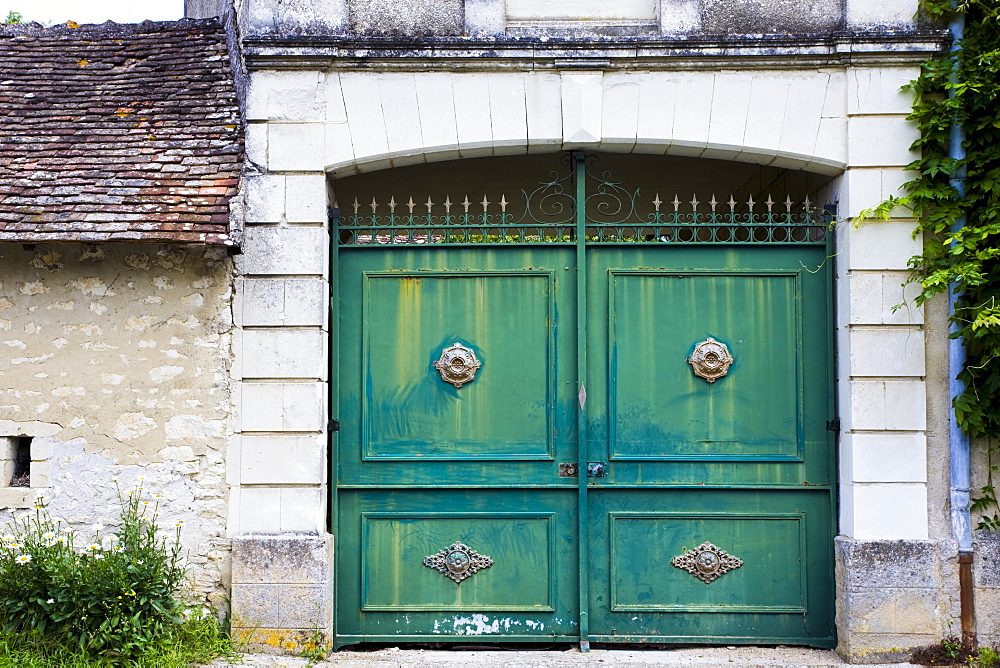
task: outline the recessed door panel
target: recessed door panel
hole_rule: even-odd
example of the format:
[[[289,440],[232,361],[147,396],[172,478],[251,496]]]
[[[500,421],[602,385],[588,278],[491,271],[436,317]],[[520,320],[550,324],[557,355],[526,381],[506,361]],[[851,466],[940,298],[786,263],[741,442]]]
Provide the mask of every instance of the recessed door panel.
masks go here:
[[[365,275],[363,435],[364,458],[476,459],[552,458],[553,371],[554,365],[552,273],[525,271],[519,273],[458,271],[445,274],[426,272],[369,273]],[[471,358],[480,365],[468,382],[446,380],[434,365],[450,362],[441,355],[456,344],[472,352]],[[458,362],[472,368],[468,361]]]
[[[615,460],[712,459],[796,459],[801,457],[799,342],[798,302],[799,292],[796,273],[693,272],[612,270],[609,275],[609,362],[610,458]],[[724,377],[708,379],[696,375],[689,361],[698,344],[711,340],[725,345],[732,360]]]
[[[610,562],[611,612],[806,612],[803,512],[751,515],[743,513],[686,513],[670,512],[643,513],[626,511],[609,513],[611,558]]]
[[[443,610],[475,608],[480,611],[553,611],[554,563],[553,513],[460,513],[443,511],[416,515],[369,513],[363,514],[363,548],[368,556],[363,563],[364,610]]]
[[[778,638],[832,642],[833,613],[822,603],[833,599],[832,550],[823,538],[829,531],[831,518],[828,497],[823,491],[661,489],[653,491],[632,488],[591,490],[591,631],[593,640],[684,642],[731,638],[735,641],[778,642]]]
[[[480,636],[479,641],[521,639],[570,638],[577,630],[577,586],[576,495],[570,490],[518,490],[462,489],[442,490],[368,489],[341,490],[338,574],[338,633],[346,643],[384,639]]]

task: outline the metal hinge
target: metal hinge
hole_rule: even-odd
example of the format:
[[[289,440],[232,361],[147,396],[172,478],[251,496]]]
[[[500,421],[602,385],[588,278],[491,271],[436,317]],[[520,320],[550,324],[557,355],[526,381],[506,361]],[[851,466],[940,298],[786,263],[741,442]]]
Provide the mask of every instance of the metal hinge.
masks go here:
[[[327,427],[329,432],[339,432],[340,428],[340,423],[339,419],[329,419]]]
[[[839,432],[841,428],[841,422],[839,418],[834,419],[826,421],[826,427],[827,431]]]

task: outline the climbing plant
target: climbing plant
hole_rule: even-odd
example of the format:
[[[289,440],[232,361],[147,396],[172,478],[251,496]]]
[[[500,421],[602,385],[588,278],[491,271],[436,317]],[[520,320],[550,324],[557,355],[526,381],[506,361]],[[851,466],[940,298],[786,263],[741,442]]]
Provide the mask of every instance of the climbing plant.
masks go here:
[[[986,439],[988,447],[986,482],[973,502],[973,510],[981,513],[980,529],[1000,530],[1000,507],[993,483],[1000,431],[1000,2],[996,0],[922,0],[922,11],[929,19],[948,22],[958,13],[965,14],[966,28],[958,49],[932,59],[923,66],[920,76],[908,86],[916,94],[911,117],[919,125],[920,135],[913,148],[920,151],[920,158],[909,166],[918,176],[904,186],[905,196],[889,198],[869,214],[885,218],[896,205],[911,208],[919,222],[917,232],[925,237],[923,253],[909,261],[913,272],[910,280],[919,283],[922,289],[916,299],[917,304],[954,288],[959,295],[952,323],[965,342],[968,362],[959,377],[965,384],[965,391],[953,399],[953,410],[960,428],[972,438]],[[965,132],[966,157],[961,162],[949,157],[949,130],[957,121]],[[965,170],[964,193],[950,182]],[[955,225],[964,215],[964,225]]]

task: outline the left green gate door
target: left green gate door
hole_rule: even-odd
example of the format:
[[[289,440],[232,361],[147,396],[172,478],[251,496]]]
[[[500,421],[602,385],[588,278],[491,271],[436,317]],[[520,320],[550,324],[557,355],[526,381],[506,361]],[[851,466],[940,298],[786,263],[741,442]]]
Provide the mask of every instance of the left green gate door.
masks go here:
[[[340,414],[338,490],[337,642],[428,640],[437,636],[502,635],[507,642],[577,637],[577,478],[560,477],[559,463],[576,462],[575,411],[575,272],[572,246],[524,249],[353,249],[340,255]],[[480,365],[471,379],[462,374]],[[436,362],[450,375],[445,380]]]

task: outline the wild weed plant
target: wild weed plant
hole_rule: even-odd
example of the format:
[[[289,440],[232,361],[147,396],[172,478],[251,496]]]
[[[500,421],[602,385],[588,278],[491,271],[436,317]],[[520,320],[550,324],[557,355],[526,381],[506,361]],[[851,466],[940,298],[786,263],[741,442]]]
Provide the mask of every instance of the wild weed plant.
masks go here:
[[[180,537],[182,522],[177,520],[167,532],[158,528],[159,497],[144,489],[141,477],[134,489],[124,491],[116,485],[121,517],[117,527],[91,526],[88,533],[77,532],[61,518],[50,515],[43,498],[38,500],[33,510],[20,515],[8,523],[8,532],[0,540],[0,628],[5,648],[12,639],[21,651],[26,643],[59,648],[81,656],[135,658],[167,639],[175,637],[183,625],[183,605],[177,596],[186,572]]]

